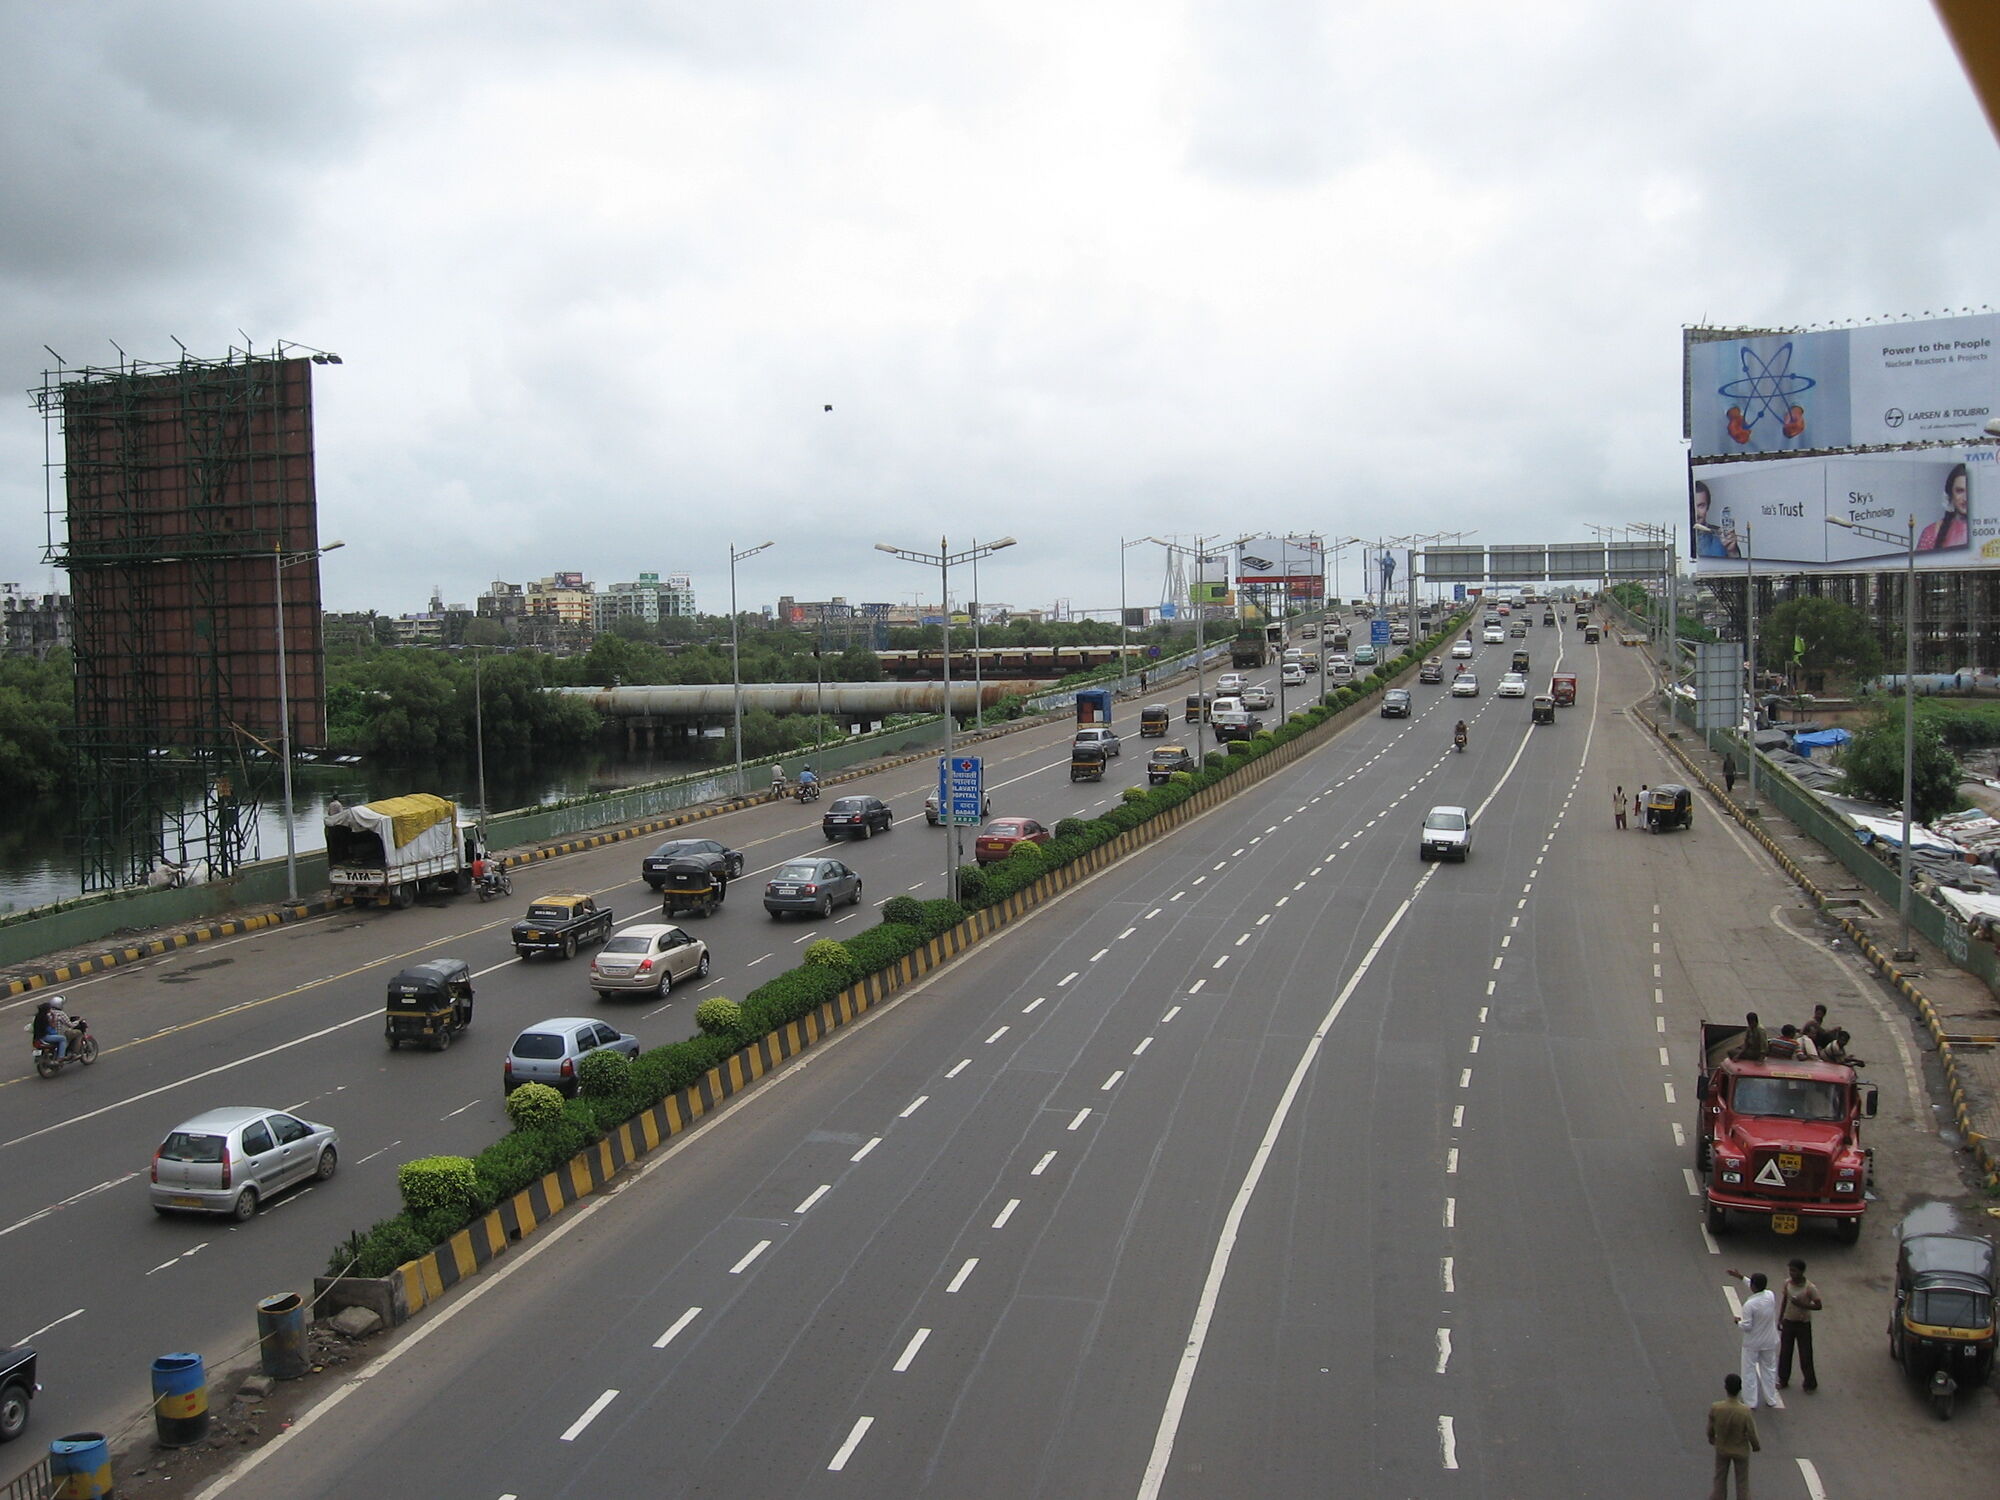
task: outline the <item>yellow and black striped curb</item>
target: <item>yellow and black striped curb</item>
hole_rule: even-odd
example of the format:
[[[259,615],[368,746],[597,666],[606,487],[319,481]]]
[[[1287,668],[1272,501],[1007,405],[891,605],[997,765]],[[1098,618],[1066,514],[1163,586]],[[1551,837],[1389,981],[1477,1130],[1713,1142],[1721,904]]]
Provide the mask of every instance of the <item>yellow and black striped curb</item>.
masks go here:
[[[1943,1022],[1928,997],[1852,919],[1829,908],[1827,894],[1763,827],[1760,820],[1751,818],[1725,789],[1718,787],[1677,742],[1667,737],[1649,714],[1639,716],[1663,746],[1762,847],[1810,898],[1821,913],[1834,921],[1883,976],[1915,1007],[1934,1041],[1957,1128],[1967,1142],[1987,1188],[2000,1188],[2000,1148],[1977,1129],[1960,1075],[1956,1053],[1945,1032]]]
[[[0,997],[11,998],[30,992],[70,983],[84,976],[206,942],[267,928],[280,923],[336,910],[341,903],[330,897],[306,902],[287,903],[275,909],[187,929],[7,980],[0,984]]]
[[[359,1277],[320,1281],[319,1311],[355,1304],[394,1309],[393,1321],[403,1321],[570,1205],[604,1188],[621,1172],[778,1067],[911,984],[967,952],[1073,886],[1093,876],[1300,758],[1369,710],[1369,695],[1171,808],[1043,876],[995,905],[970,914],[964,921],[809,1013],[748,1045],[697,1081],[617,1127],[605,1138],[495,1208],[447,1241],[377,1282]]]

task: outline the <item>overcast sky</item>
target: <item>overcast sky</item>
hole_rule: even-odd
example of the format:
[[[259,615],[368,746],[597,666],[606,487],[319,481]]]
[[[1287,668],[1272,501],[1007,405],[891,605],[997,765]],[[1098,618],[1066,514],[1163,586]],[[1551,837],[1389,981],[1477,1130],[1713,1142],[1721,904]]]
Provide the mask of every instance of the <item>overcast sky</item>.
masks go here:
[[[1439,0],[736,0],[696,3],[34,3],[0,0],[0,362],[0,579],[46,588],[43,424],[27,396],[59,352],[70,365],[199,355],[290,339],[343,355],[315,372],[318,488],[328,607],[404,612],[568,569],[605,584],[650,570],[692,573],[703,609],[728,607],[728,545],[779,544],[738,569],[740,599],[935,600],[936,575],[871,549],[1018,537],[982,569],[981,594],[1019,606],[1115,607],[1121,537],[1291,530],[1337,536],[1466,531],[1480,544],[1591,540],[1590,526],[1685,520],[1678,333],[1686,322],[1801,326],[2000,302],[2000,156],[1927,0],[1769,0],[1765,3]],[[1159,601],[1162,552],[1131,550],[1131,602]]]

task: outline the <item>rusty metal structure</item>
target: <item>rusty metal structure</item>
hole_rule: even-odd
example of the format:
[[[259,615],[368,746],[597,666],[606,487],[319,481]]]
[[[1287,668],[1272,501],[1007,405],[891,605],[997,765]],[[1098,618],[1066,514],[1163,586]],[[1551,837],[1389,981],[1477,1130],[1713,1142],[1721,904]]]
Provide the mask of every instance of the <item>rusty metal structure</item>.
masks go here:
[[[49,430],[45,557],[68,572],[73,597],[78,825],[84,891],[110,889],[144,880],[157,861],[206,864],[212,878],[231,875],[247,857],[262,789],[277,766],[286,707],[295,749],[326,742],[310,367],[334,356],[290,357],[284,343],[267,357],[235,348],[223,359],[127,360],[108,368],[56,368],[32,394]]]

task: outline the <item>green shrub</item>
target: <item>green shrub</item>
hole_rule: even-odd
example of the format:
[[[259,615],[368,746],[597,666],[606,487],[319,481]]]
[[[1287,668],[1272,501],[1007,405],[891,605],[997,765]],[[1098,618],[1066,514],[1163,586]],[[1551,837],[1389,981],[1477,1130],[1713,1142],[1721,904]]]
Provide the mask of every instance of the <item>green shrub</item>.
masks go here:
[[[564,1099],[559,1091],[547,1085],[536,1083],[525,1083],[507,1095],[505,1106],[510,1122],[515,1130],[531,1130],[550,1123],[560,1116]]]
[[[864,930],[846,940],[858,976],[877,973],[890,967],[903,957],[919,948],[924,940],[921,930],[912,924],[885,922]]]
[[[964,922],[968,910],[959,902],[944,897],[923,901],[924,919],[919,927],[927,939],[936,937]]]
[[[719,1037],[739,1037],[742,1032],[742,1007],[728,997],[716,996],[700,1002],[695,1009],[695,1023],[703,1034]]]
[[[1084,832],[1085,820],[1075,817],[1065,817],[1058,820],[1053,829],[1054,839],[1059,842],[1079,837]],[[1125,794],[1128,798],[1135,789],[1126,788]]]
[[[473,1160],[458,1156],[435,1156],[409,1161],[397,1169],[397,1184],[405,1209],[413,1214],[443,1209],[463,1216],[469,1212],[477,1189]]]
[[[559,1168],[565,1158],[556,1157],[547,1143],[535,1132],[515,1131],[487,1147],[475,1161],[479,1196],[487,1208],[524,1189],[544,1175]]]
[[[1189,791],[1194,789],[1196,779],[1194,774],[1188,771],[1183,770],[1172,773],[1166,785],[1170,787],[1177,787]]]
[[[810,969],[827,969],[849,976],[855,973],[855,965],[851,954],[844,943],[833,939],[820,939],[806,945],[802,957],[803,965]]]
[[[399,1215],[372,1226],[370,1230],[351,1235],[337,1247],[329,1261],[328,1274],[375,1278],[389,1276],[399,1266],[426,1253],[436,1242],[424,1239],[406,1216]]]
[[[986,893],[987,877],[985,868],[976,864],[961,865],[957,871],[958,901],[967,911],[981,909],[986,903]]]
[[[924,925],[924,903],[912,896],[905,894],[892,897],[881,908],[883,923],[901,924],[921,930]]]
[[[609,1048],[603,1048],[588,1054],[578,1063],[577,1074],[582,1095],[589,1099],[620,1099],[630,1090],[630,1062],[624,1055]],[[696,1018],[699,1023],[699,1007]]]
[[[1138,786],[1125,787],[1121,792],[1121,800],[1128,804],[1138,802],[1147,797],[1150,788]]]

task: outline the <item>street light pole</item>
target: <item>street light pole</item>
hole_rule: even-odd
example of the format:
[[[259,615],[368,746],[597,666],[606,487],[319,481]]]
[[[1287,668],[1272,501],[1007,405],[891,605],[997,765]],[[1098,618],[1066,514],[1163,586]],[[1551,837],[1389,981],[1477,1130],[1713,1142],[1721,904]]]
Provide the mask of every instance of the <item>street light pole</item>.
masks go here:
[[[1017,544],[1011,535],[987,544],[976,544],[956,554],[951,553],[947,539],[941,537],[938,551],[934,554],[883,543],[875,543],[876,550],[927,566],[936,565],[940,573],[943,662],[943,757],[948,770],[953,751],[954,720],[951,689],[949,566],[970,561]],[[962,845],[961,829],[944,794],[948,788],[941,786],[939,812],[948,830],[945,890],[948,899],[957,898],[957,873]]]
[[[483,689],[482,672],[483,658],[475,645],[474,649],[475,675],[475,739],[476,761],[476,793],[480,811],[481,825],[485,822],[488,809],[484,768],[483,745]]]
[[[1915,514],[1908,516],[1906,536],[1834,516],[1826,516],[1826,522],[1881,542],[1904,542],[1907,549],[1905,598],[1904,723],[1900,877],[1899,882],[1899,944],[1891,957],[1902,963],[1913,962],[1917,956],[1912,943],[1910,910],[1912,887],[1911,845],[1914,780],[1914,671],[1917,529]]]
[[[740,624],[737,605],[736,564],[771,547],[775,543],[769,541],[741,550],[729,543],[733,731],[735,782],[734,791],[739,798],[744,795],[744,760],[742,738],[742,702],[739,645]]]
[[[983,664],[980,652],[981,648],[980,613],[978,566],[979,555],[975,537],[972,550],[972,597],[969,602],[974,645],[975,707],[975,732],[983,732]]]
[[[273,548],[274,570],[274,601],[279,689],[280,693],[282,782],[286,847],[287,900],[296,903],[298,896],[296,835],[293,817],[293,741],[282,573],[284,568],[311,561],[343,546],[343,541],[334,541],[322,547],[286,554],[281,546]]]

